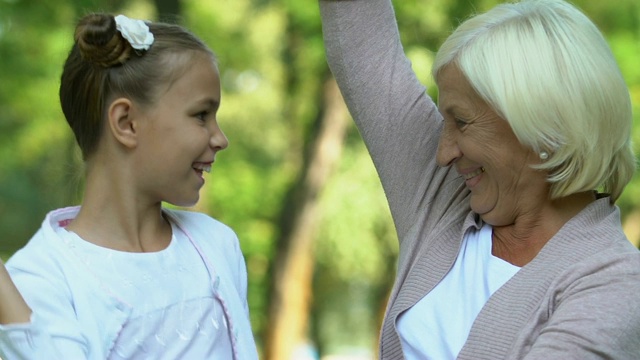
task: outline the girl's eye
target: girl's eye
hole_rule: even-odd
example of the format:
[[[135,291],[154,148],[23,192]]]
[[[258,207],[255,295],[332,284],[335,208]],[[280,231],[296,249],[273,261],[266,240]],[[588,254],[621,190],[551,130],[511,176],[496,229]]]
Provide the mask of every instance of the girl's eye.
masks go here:
[[[196,114],[195,117],[202,121],[205,121],[209,113],[208,111],[203,111]]]

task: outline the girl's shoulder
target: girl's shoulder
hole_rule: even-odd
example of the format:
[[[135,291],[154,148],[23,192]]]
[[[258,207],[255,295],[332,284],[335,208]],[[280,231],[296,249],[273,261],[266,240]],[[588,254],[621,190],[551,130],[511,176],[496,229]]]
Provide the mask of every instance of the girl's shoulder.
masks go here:
[[[181,231],[185,233],[192,242],[207,252],[232,254],[236,254],[240,252],[240,247],[238,237],[232,228],[218,220],[204,213],[186,210],[164,209],[165,213],[171,221],[175,223]]]
[[[13,254],[7,263],[7,268],[27,268],[36,271],[41,270],[44,274],[55,272],[55,269],[60,267],[64,256],[64,244],[57,232],[56,228],[65,226],[65,218],[73,219],[73,213],[78,212],[73,208],[56,209],[47,214],[40,227],[24,246]]]
[[[240,291],[246,295],[246,287],[245,282],[246,276],[246,272],[243,253],[241,249],[239,239],[235,233],[230,227],[216,219],[206,214],[198,212],[172,209],[164,209],[167,216],[176,224],[195,246],[200,253],[208,267],[215,268],[215,272],[225,278],[231,279],[236,289],[245,289]]]
[[[196,235],[204,234],[213,235],[213,234],[231,236],[235,237],[235,232],[227,225],[205,213],[187,210],[171,209],[164,208],[163,210],[166,215],[181,228]]]

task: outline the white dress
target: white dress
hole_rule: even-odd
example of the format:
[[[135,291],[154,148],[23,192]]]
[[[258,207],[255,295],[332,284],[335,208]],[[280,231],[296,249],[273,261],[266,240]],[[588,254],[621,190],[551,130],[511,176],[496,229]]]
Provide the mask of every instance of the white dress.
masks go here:
[[[221,303],[212,295],[209,275],[202,259],[183,231],[172,223],[173,235],[169,246],[161,251],[149,253],[134,253],[118,251],[98,246],[83,240],[75,234],[62,228],[56,229],[59,235],[93,271],[92,275],[122,301],[130,305],[133,310],[116,340],[109,359],[233,359],[228,326]]]
[[[96,246],[65,230],[64,226],[76,216],[79,207],[54,210],[48,214],[39,230],[24,248],[15,253],[7,263],[7,269],[32,311],[31,321],[23,324],[0,325],[0,355],[4,360],[21,359],[49,359],[92,360],[119,359],[258,359],[248,311],[246,267],[237,237],[229,227],[202,213],[162,209],[172,225],[173,235],[169,246],[164,250],[152,253],[128,253]]]

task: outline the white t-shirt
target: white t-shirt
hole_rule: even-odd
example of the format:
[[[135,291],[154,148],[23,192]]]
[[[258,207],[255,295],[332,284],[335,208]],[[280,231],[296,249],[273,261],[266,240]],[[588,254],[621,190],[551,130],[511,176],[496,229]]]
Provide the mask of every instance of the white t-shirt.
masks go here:
[[[227,360],[233,357],[227,321],[220,303],[212,294],[210,277],[206,267],[198,252],[184,233],[172,223],[172,238],[168,247],[161,251],[149,253],[134,253],[118,251],[98,246],[83,240],[74,233],[61,228],[55,230],[83,260],[96,278],[108,291],[132,308],[132,313],[120,332],[110,353],[109,359],[214,359]]]
[[[492,255],[492,227],[486,224],[478,231],[472,228],[464,237],[460,252],[452,268],[438,285],[415,305],[399,316],[397,326],[405,358],[409,360],[425,359],[440,360],[455,359],[464,345],[473,323],[480,311],[492,294],[508,281],[520,268]]]

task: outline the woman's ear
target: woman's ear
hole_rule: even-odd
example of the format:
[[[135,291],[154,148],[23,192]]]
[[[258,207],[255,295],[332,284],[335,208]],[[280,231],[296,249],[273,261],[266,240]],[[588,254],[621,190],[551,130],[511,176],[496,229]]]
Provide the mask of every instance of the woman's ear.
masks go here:
[[[128,148],[135,148],[138,143],[137,125],[133,109],[133,103],[128,98],[117,98],[116,100],[112,101],[108,109],[108,114],[107,114],[109,129],[116,140],[124,146]]]

